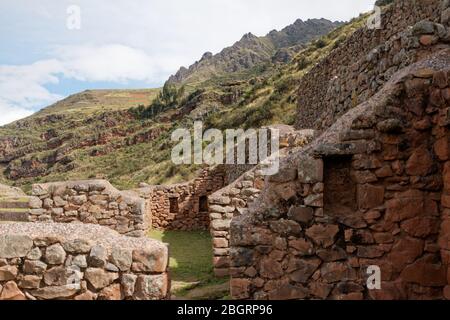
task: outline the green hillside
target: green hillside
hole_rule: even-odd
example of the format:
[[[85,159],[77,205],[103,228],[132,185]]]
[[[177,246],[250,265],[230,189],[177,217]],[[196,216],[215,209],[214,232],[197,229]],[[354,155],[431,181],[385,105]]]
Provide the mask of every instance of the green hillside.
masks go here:
[[[139,90],[93,90],[74,95],[27,118],[0,128],[0,182],[29,189],[32,183],[74,179],[106,178],[119,188],[134,188],[142,181],[152,184],[172,183],[185,181],[195,176],[196,166],[174,166],[169,158],[173,144],[170,139],[172,130],[182,127],[191,127],[194,120],[202,120],[207,126],[221,129],[242,127],[247,128],[277,123],[293,124],[296,107],[297,82],[311,67],[362,25],[364,17],[361,17],[304,46],[285,47],[293,56],[288,62],[272,59],[238,71],[198,76],[195,82],[180,83],[173,87],[179,96],[172,100],[156,99],[161,89]]]

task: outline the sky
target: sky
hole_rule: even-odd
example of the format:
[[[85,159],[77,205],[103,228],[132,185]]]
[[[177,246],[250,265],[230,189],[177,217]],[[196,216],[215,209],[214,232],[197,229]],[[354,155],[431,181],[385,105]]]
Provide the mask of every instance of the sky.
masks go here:
[[[247,31],[261,37],[274,29],[279,30],[298,19],[325,18],[332,20],[346,21],[372,9],[375,0],[159,0],[0,0],[0,126],[29,115],[69,95],[88,89],[150,88],[159,87],[182,66],[188,67],[208,51],[215,53],[239,40]]]

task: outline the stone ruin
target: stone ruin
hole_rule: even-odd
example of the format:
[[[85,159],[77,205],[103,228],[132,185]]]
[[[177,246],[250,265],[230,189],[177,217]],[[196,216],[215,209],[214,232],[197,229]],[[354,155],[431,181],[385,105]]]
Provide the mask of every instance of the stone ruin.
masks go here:
[[[304,79],[320,79],[301,89],[301,98],[297,122],[298,127],[305,125],[325,131],[308,146],[291,151],[283,160],[280,172],[261,181],[257,178],[261,191],[256,200],[246,204],[244,213],[233,216],[228,236],[229,251],[220,261],[220,267],[228,267],[231,278],[231,293],[234,299],[322,299],[349,300],[374,299],[450,299],[450,186],[450,34],[449,30],[450,10],[448,1],[396,1],[386,12],[384,23],[391,26],[388,33],[363,30],[347,41],[357,47],[365,43],[367,55],[358,60],[344,58],[336,51],[327,59],[342,59],[343,64],[326,60],[311,71]],[[368,286],[368,269],[373,266],[380,269],[381,287],[375,289]],[[364,34],[377,33],[377,47],[370,47]],[[224,207],[227,199],[218,197],[210,200]],[[333,101],[317,92],[335,92]],[[394,26],[405,28],[396,32]]]
[[[109,182],[102,180],[92,180],[90,181],[75,181],[40,184],[33,185],[32,191],[33,197],[29,198],[30,216],[29,221],[49,222],[50,221],[62,223],[80,222],[90,224],[96,224],[109,227],[121,234],[134,237],[141,237],[145,235],[145,231],[148,229],[149,223],[145,218],[145,201],[131,192],[116,190]]]
[[[398,1],[383,9],[381,29],[361,28],[309,72],[300,82],[298,115],[295,129],[284,127],[280,143],[281,168],[278,174],[269,177],[262,174],[260,166],[221,166],[203,169],[198,177],[190,182],[168,186],[144,186],[132,191],[118,191],[105,181],[84,181],[35,185],[29,203],[29,219],[33,224],[0,225],[0,236],[7,241],[18,235],[20,246],[0,246],[0,299],[164,299],[169,298],[170,281],[168,276],[167,246],[143,237],[148,228],[167,230],[210,230],[213,240],[215,275],[231,277],[231,294],[234,299],[327,299],[348,300],[371,299],[450,299],[450,92],[450,5],[448,0]],[[375,265],[381,272],[381,289],[369,289],[367,269]],[[62,280],[75,275],[81,280],[75,284],[62,284]],[[82,251],[72,251],[71,240],[81,245]],[[48,260],[53,252],[60,256],[57,264]],[[30,271],[30,264],[41,265],[43,270],[38,269]],[[49,237],[53,231],[58,235],[58,240]],[[85,233],[106,236],[92,238]],[[103,257],[102,264],[96,260],[99,254]],[[84,235],[79,239],[73,239],[74,234]],[[52,240],[42,242],[42,236]]]
[[[152,300],[169,298],[170,284],[168,273],[168,247],[162,243],[146,238],[134,238],[122,236],[107,228],[96,225],[49,223],[15,223],[0,225],[0,300],[32,300],[63,299],[86,300]]]

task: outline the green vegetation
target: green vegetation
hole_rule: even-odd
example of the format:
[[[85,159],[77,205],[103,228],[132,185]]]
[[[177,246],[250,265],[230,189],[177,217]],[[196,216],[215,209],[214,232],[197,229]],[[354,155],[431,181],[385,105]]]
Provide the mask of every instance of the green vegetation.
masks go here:
[[[228,293],[227,279],[219,279],[214,277],[212,261],[213,256],[212,251],[212,241],[209,232],[205,231],[192,232],[176,231],[158,231],[154,230],[149,233],[149,237],[169,244],[170,256],[170,270],[173,283],[173,292],[177,297],[181,297],[193,299],[219,299],[225,297]]]
[[[179,89],[174,85],[167,82],[164,85],[162,90],[152,102],[149,106],[140,105],[136,108],[131,108],[130,111],[135,114],[137,118],[142,119],[146,119],[153,118],[162,113],[170,109],[174,108],[180,104],[185,92],[185,87],[183,86]]]
[[[0,182],[21,187],[26,191],[31,190],[31,184],[71,179],[107,179],[119,189],[136,188],[139,183],[160,184],[178,183],[193,178],[199,167],[194,165],[176,166],[170,161],[170,153],[174,144],[170,138],[173,131],[179,128],[192,128],[193,120],[203,120],[206,129],[252,128],[279,123],[294,124],[297,107],[298,81],[323,58],[340,45],[357,29],[362,26],[367,16],[363,15],[304,46],[296,46],[288,49],[295,54],[289,62],[284,63],[264,61],[244,69],[239,68],[234,72],[207,72],[208,76],[200,73],[184,85],[175,85],[168,83],[161,89],[141,90],[90,90],[70,97],[49,107],[26,119],[0,128],[0,145],[4,138],[10,137],[11,141],[19,141],[10,152],[15,159],[0,167]],[[262,45],[262,53],[267,46],[250,36],[245,42],[251,42],[232,51],[238,55],[252,47]],[[278,38],[276,43],[282,43],[284,39]]]

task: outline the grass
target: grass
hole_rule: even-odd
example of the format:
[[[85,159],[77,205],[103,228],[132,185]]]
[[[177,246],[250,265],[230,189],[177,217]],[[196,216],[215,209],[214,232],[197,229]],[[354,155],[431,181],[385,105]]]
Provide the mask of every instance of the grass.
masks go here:
[[[19,213],[28,212],[29,210],[30,209],[20,208],[0,208],[0,212],[4,212]]]
[[[19,139],[16,159],[7,164],[0,164],[0,182],[20,187],[26,192],[30,192],[32,183],[42,183],[66,180],[91,179],[106,179],[119,189],[132,189],[142,182],[150,184],[171,184],[187,181],[195,177],[198,167],[194,165],[177,166],[171,161],[170,152],[175,143],[170,138],[173,131],[180,128],[192,129],[193,119],[202,119],[206,129],[254,128],[279,123],[293,125],[298,107],[298,81],[322,59],[343,42],[364,23],[366,16],[362,15],[301,49],[290,63],[282,64],[265,63],[246,70],[229,73],[221,73],[188,83],[186,88],[187,102],[164,112],[154,119],[139,119],[127,113],[128,108],[149,104],[160,91],[159,89],[125,90],[89,90],[70,97],[16,124],[0,127],[0,137],[12,137]],[[144,138],[150,129],[158,133],[156,138]],[[48,133],[58,137],[47,141],[40,137]],[[230,100],[221,98],[231,95],[235,97]],[[44,116],[55,116],[42,122]],[[13,176],[14,172],[19,172],[19,177]],[[53,158],[59,159],[55,165]]]
[[[227,283],[228,279],[219,279],[214,276],[212,261],[213,256],[212,249],[212,240],[208,231],[161,231],[153,230],[149,233],[149,237],[169,244],[170,264],[171,277],[174,284],[174,288],[173,292],[177,297],[191,299],[221,299],[226,298],[228,289]]]

